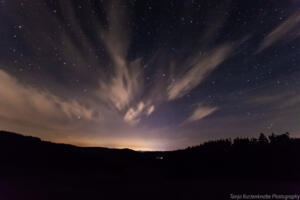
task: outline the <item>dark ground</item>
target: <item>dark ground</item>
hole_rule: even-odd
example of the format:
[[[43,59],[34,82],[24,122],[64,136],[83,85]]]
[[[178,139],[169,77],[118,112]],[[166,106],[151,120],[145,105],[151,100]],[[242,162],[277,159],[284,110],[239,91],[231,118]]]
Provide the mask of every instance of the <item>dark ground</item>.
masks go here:
[[[138,152],[127,149],[120,150],[101,148],[85,148],[68,145],[45,142],[37,138],[27,137],[12,133],[1,131],[0,136],[0,199],[6,200],[25,199],[124,199],[230,199],[230,194],[300,194],[300,162],[299,158],[300,148],[300,140],[290,138],[288,134],[278,135],[272,135],[267,138],[261,135],[259,139],[241,139],[212,141],[199,146],[178,151],[170,152]]]

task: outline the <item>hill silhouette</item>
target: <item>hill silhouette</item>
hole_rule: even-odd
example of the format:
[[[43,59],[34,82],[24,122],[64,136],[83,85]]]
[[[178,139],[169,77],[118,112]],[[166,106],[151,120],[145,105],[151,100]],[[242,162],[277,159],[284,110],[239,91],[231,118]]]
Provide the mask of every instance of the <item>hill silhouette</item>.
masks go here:
[[[43,141],[37,138],[4,131],[0,131],[0,199],[90,199],[95,198],[102,199],[190,199],[195,197],[210,199],[220,199],[220,194],[228,200],[231,193],[252,192],[297,192],[300,178],[300,162],[298,158],[300,151],[300,139],[290,138],[289,133],[278,135],[273,134],[267,137],[263,133],[257,138],[246,138],[226,139],[207,142],[201,145],[180,150],[167,152],[139,152],[128,149],[113,149],[97,147],[80,147],[64,144],[59,144]]]

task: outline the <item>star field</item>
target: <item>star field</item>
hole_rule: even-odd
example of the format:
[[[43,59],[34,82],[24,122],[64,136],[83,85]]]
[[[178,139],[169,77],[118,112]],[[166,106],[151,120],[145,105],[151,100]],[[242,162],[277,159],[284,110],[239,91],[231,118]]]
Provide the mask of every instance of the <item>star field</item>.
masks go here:
[[[117,1],[41,0],[37,1],[21,0],[1,0],[0,5],[0,129],[18,132],[39,137],[56,142],[62,142],[85,146],[100,146],[146,150],[171,150],[199,144],[208,140],[221,138],[257,136],[260,132],[269,133],[290,132],[293,137],[300,136],[299,114],[300,110],[300,4],[298,0],[287,0],[215,1],[200,0],[178,1],[174,0],[162,1]]]

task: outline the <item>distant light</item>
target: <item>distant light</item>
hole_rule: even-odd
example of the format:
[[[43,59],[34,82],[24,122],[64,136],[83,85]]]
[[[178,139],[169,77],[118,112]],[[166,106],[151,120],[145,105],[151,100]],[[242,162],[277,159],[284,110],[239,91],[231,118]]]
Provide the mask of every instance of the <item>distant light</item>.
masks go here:
[[[164,159],[163,156],[157,156],[156,159],[159,160],[163,160]]]

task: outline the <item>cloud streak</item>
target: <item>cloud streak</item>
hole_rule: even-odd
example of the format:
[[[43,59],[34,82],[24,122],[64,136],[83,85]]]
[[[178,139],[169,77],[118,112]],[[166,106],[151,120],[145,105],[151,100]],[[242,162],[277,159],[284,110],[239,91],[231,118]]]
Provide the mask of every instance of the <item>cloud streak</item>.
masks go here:
[[[182,125],[186,125],[186,124],[200,120],[215,112],[218,108],[216,107],[211,107],[200,105],[198,105],[194,110],[190,116],[184,121]]]
[[[127,15],[125,10],[122,6],[120,2],[116,1],[106,6],[108,7],[107,17],[108,25],[107,30],[102,27],[101,26],[100,37],[102,41],[105,45],[113,64],[113,74],[109,80],[100,80],[99,96],[115,106],[115,108],[121,111],[125,109],[129,106],[142,89],[142,72],[140,68],[140,59],[137,59],[129,63],[126,58],[127,54],[128,46],[130,42],[129,37],[129,33],[130,33],[126,24]]]
[[[92,120],[100,120],[100,118],[94,116],[94,111],[82,105],[74,99],[69,101],[61,99],[61,98],[47,91],[43,91],[30,86],[24,85],[4,71],[0,69],[0,117],[11,121],[15,120],[25,124],[36,123],[41,124],[47,127],[51,127],[54,129],[58,127],[62,126],[71,121],[79,119],[91,121]]]
[[[124,117],[124,121],[130,124],[131,125],[135,125],[139,123],[142,116],[142,115],[146,115],[148,116],[155,110],[155,106],[153,105],[145,105],[144,102],[140,102],[136,107],[137,108],[133,107],[129,108]]]
[[[124,120],[129,123],[133,125],[137,124],[140,120],[139,118],[142,113],[143,109],[144,111],[145,106],[143,102],[140,102],[137,107],[138,108],[130,108],[126,113],[124,117]]]
[[[278,91],[274,90],[275,91],[271,91],[269,95],[263,94],[255,95],[255,96],[251,98],[246,100],[245,102],[250,105],[264,106],[269,105],[269,106],[272,105],[277,109],[286,109],[295,107],[300,104],[300,95],[296,94],[298,93],[288,91],[279,93]]]
[[[177,76],[174,81],[170,83],[167,89],[168,95],[168,100],[173,100],[179,98],[183,96],[189,92],[202,82],[205,78],[225,60],[229,57],[233,49],[230,44],[224,44],[209,51],[198,55],[189,59],[185,65],[188,66],[188,70],[184,73]]]
[[[298,9],[296,12],[289,17],[282,23],[278,26],[266,36],[260,45],[256,53],[258,53],[269,47],[275,43],[283,39],[289,39],[290,37],[294,38],[299,36],[300,14]],[[288,34],[292,32],[292,36]],[[285,37],[290,36],[287,38]]]

